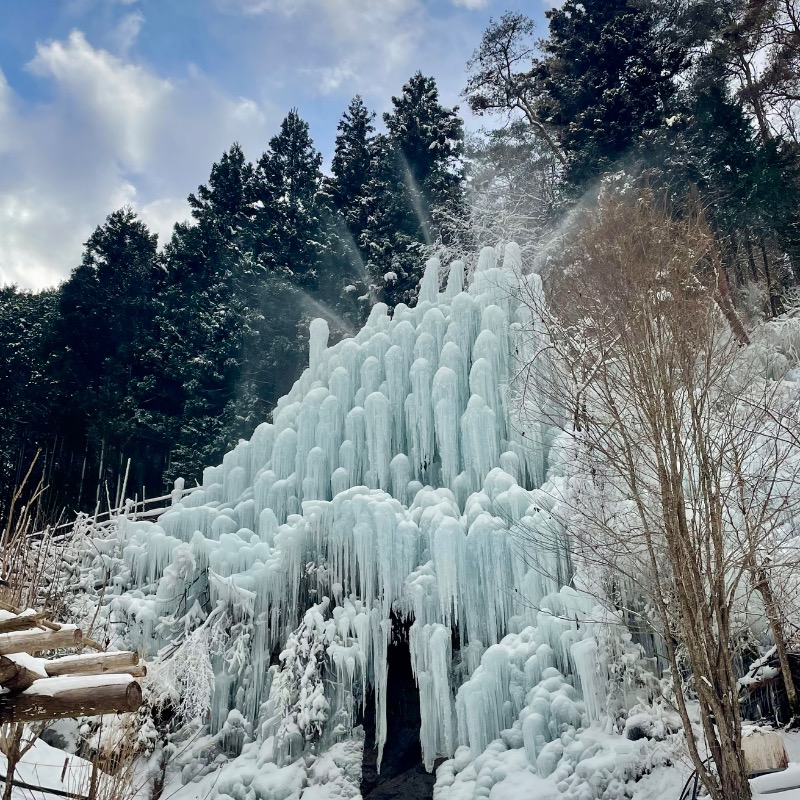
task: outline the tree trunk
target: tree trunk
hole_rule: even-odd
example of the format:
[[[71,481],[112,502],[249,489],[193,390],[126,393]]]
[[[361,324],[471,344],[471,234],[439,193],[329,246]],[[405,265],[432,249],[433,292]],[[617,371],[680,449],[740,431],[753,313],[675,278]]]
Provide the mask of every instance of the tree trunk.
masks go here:
[[[781,625],[781,617],[765,570],[761,568],[754,576],[754,583],[763,600],[766,614],[775,645],[780,668],[786,692],[790,715],[790,723],[795,723],[800,717],[800,704],[797,691],[791,671],[788,656],[785,639]]]
[[[729,746],[724,746],[721,750],[721,763],[717,762],[721,795],[720,800],[751,800],[752,794],[746,771],[744,760],[741,750],[737,751],[731,742]]]
[[[13,779],[16,767],[20,757],[20,749],[22,736],[24,729],[24,725],[20,724],[16,724],[11,727],[10,735],[6,738],[7,744],[8,742],[6,755],[7,759],[6,778],[3,796],[3,800],[11,800],[13,788]]]
[[[717,284],[714,294],[714,298],[723,314],[727,320],[734,336],[741,344],[746,345],[750,343],[749,337],[739,316],[736,310],[731,297],[729,285],[726,277],[724,271],[720,269],[717,278]]]
[[[781,312],[778,296],[776,294],[772,282],[771,272],[768,255],[763,235],[760,240],[760,247],[769,297],[770,306],[773,317],[777,317]]]

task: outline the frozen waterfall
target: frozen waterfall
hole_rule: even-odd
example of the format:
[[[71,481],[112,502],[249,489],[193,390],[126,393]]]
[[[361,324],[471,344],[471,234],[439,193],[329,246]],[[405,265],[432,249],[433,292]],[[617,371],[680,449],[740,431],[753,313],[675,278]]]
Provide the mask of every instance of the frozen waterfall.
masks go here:
[[[529,760],[547,774],[547,746],[568,726],[597,718],[603,713],[591,602],[564,586],[570,578],[568,546],[554,509],[559,493],[558,453],[544,448],[552,434],[517,414],[513,382],[519,363],[529,354],[537,328],[517,289],[542,292],[537,274],[520,278],[520,249],[509,244],[501,267],[494,249],[485,247],[467,287],[463,262],[454,262],[445,278],[438,259],[427,262],[417,307],[375,305],[365,327],[354,337],[328,347],[328,325],[321,319],[310,324],[309,366],[267,422],[225,456],[221,465],[204,470],[202,486],[180,498],[155,522],[121,519],[118,532],[124,563],[110,607],[116,619],[126,619],[125,644],[155,654],[225,604],[248,637],[235,661],[215,655],[211,727],[220,729],[233,709],[265,736],[280,734],[280,756],[286,763],[303,751],[303,731],[314,729],[324,744],[346,739],[372,690],[379,752],[386,739],[387,651],[395,620],[406,621],[423,722],[420,734],[426,766],[464,746],[476,756],[517,721]],[[326,679],[313,685],[301,675],[299,697],[291,700],[285,671],[309,656]],[[296,729],[280,728],[290,702],[298,706]]]

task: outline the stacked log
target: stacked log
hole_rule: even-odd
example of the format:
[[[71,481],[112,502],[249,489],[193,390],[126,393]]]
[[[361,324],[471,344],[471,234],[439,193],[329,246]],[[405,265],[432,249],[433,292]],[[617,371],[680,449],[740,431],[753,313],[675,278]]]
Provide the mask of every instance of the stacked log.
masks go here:
[[[60,650],[81,649],[88,645],[98,650],[96,643],[84,639],[82,631],[74,626],[56,624],[33,612],[11,613],[3,610],[0,620],[0,724],[137,711],[142,702],[142,690],[136,678],[146,675],[146,668],[139,664],[139,654],[131,652],[96,652],[38,659],[35,654]]]

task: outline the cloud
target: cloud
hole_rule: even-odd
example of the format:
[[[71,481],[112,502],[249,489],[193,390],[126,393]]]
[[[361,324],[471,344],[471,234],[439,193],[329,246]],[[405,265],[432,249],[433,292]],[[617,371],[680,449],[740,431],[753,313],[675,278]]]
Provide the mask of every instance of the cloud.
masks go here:
[[[58,88],[62,102],[73,113],[79,113],[91,122],[92,133],[100,138],[105,149],[113,149],[126,169],[139,171],[145,167],[153,146],[153,142],[160,111],[170,104],[174,88],[169,81],[158,78],[141,67],[127,63],[105,51],[92,48],[81,31],[73,31],[66,42],[55,41],[37,45],[35,58],[28,65],[29,70],[39,77],[51,79]]]
[[[304,6],[308,6],[308,0],[217,0],[217,4],[221,9],[237,13],[242,13],[246,15],[259,15],[272,12],[278,12],[286,15],[290,15]]]
[[[39,43],[27,69],[48,87],[48,102],[27,103],[15,94],[0,71],[0,284],[14,282],[29,288],[40,288],[62,280],[79,261],[84,241],[109,213],[129,203],[162,238],[168,235],[174,222],[189,215],[184,197],[208,177],[210,166],[235,139],[256,158],[280,119],[275,109],[248,98],[231,96],[200,70],[192,69],[179,78],[166,78],[126,58],[92,46],[83,33],[74,30],[66,39]]]
[[[230,13],[264,18],[265,33],[292,45],[286,49],[284,63],[290,63],[300,74],[316,76],[315,86],[321,94],[328,94],[348,86],[357,86],[360,93],[385,92],[390,84],[396,92],[398,73],[410,70],[414,55],[428,39],[426,11],[422,0],[213,0],[218,8]],[[276,26],[280,27],[280,37],[276,33]],[[277,50],[282,42],[275,42]],[[304,63],[293,63],[296,58]]]
[[[453,4],[458,7],[463,7],[472,10],[478,10],[487,7],[489,0],[452,0]]]
[[[142,27],[145,21],[145,18],[142,12],[137,10],[127,14],[124,16],[113,32],[111,37],[117,46],[117,50],[121,55],[126,56],[138,38]],[[121,0],[125,2],[131,2],[131,0]]]

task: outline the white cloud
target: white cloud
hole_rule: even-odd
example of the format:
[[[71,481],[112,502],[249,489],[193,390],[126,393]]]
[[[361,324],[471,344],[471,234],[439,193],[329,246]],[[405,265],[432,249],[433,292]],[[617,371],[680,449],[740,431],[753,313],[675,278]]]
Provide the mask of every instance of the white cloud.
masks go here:
[[[143,13],[137,10],[129,13],[124,16],[113,32],[111,38],[115,42],[118,51],[121,55],[126,56],[139,37],[140,32],[145,20]],[[125,0],[127,3],[131,0]]]
[[[131,204],[164,241],[174,222],[189,216],[185,196],[208,177],[210,166],[234,140],[239,140],[252,157],[257,157],[279,120],[278,114],[248,98],[231,97],[199,70],[189,70],[186,77],[166,79],[141,65],[92,46],[82,32],[74,31],[66,40],[41,43],[28,67],[33,74],[47,83],[53,98],[46,103],[25,104],[13,92],[0,71],[0,284],[14,282],[33,289],[53,284],[66,277],[79,261],[83,243],[108,214],[125,204]]]
[[[217,0],[217,5],[222,9],[249,15],[258,15],[271,12],[278,12],[287,15],[293,14],[295,11],[308,4],[308,0]]]
[[[286,60],[290,63],[295,57],[304,63],[295,64],[301,74],[316,76],[316,88],[325,95],[351,85],[362,93],[398,91],[398,75],[409,70],[414,56],[428,39],[426,12],[422,0],[215,0],[218,7],[229,12],[269,18],[270,25],[282,24],[281,37],[292,45]]]
[[[488,6],[488,0],[452,0],[453,4],[458,7],[463,7],[472,10],[476,10],[484,8]]]
[[[92,48],[81,31],[73,31],[66,42],[55,41],[37,45],[35,58],[29,63],[29,69],[40,77],[52,79],[71,112],[79,111],[92,121],[96,133],[101,134],[107,148],[115,150],[125,168],[137,171],[144,168],[149,154],[152,150],[155,130],[161,111],[170,103],[174,88],[169,82],[153,75],[143,68],[126,62],[106,51]]]

